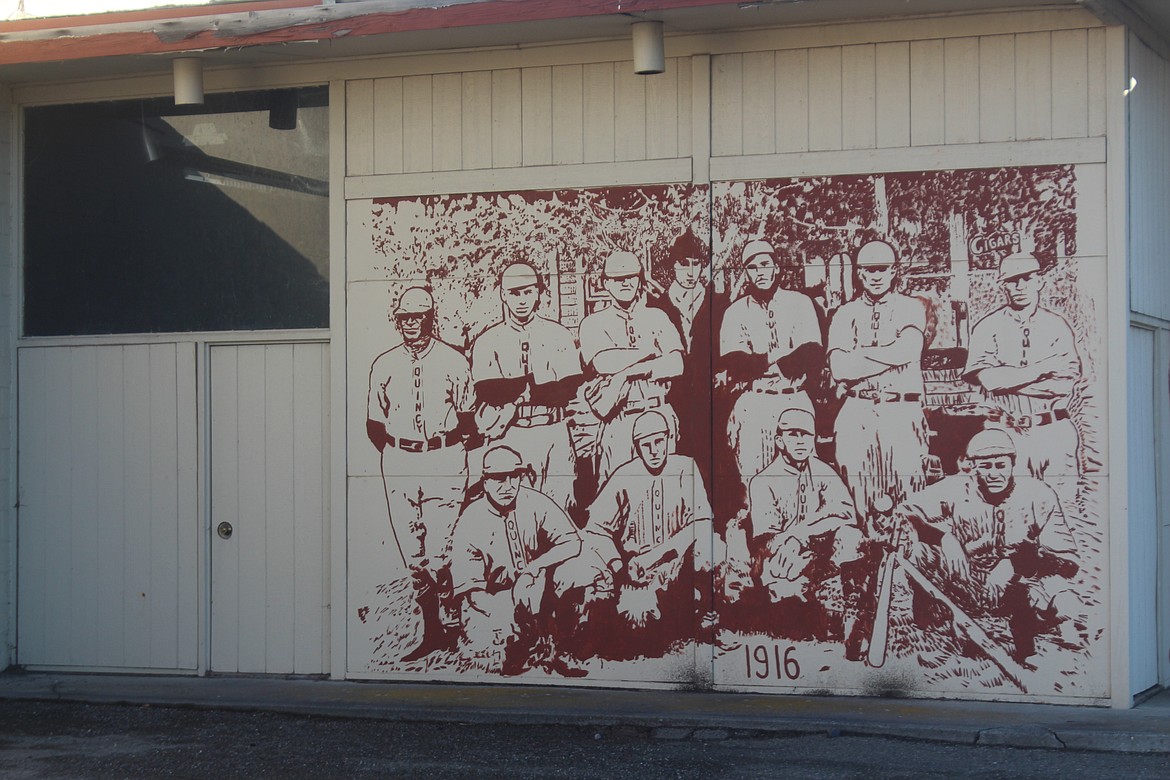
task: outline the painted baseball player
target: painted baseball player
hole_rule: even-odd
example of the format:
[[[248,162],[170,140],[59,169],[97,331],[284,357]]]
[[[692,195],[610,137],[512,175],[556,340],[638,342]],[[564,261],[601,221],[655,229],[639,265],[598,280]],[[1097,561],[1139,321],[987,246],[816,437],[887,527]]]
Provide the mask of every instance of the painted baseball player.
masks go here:
[[[895,519],[907,520],[916,533],[911,560],[969,619],[1006,618],[1014,646],[1011,656],[1020,664],[1035,653],[1035,638],[1049,631],[1067,644],[1076,644],[1075,620],[1083,620],[1080,601],[1068,582],[1078,571],[1076,546],[1055,491],[1037,478],[1013,474],[1018,455],[1013,440],[1005,431],[995,429],[978,432],[966,446],[970,472],[950,476],[920,491],[896,511]],[[924,609],[916,603],[915,614],[921,623],[933,615],[944,626],[960,618],[941,609]]]
[[[756,560],[760,563],[760,580],[773,602],[793,596],[807,598],[830,573],[831,568],[856,559],[862,536],[851,496],[840,476],[828,465],[815,456],[814,417],[807,409],[797,407],[784,410],[777,424],[776,437],[778,453],[774,460],[749,482],[749,514],[751,521],[751,534],[747,550],[728,550],[729,559]]]
[[[547,286],[534,267],[526,263],[513,263],[502,271],[499,284],[504,318],[477,336],[471,351],[471,372],[478,403],[475,420],[488,445],[504,444],[516,451],[534,469],[536,489],[553,499],[561,507],[568,508],[572,500],[576,458],[570,439],[565,411],[584,378],[576,342],[571,332],[561,324],[540,316],[538,308]]]
[[[897,277],[895,249],[885,241],[869,241],[859,248],[854,262],[862,293],[839,308],[834,315],[828,332],[828,362],[831,374],[845,398],[835,421],[836,459],[842,477],[850,489],[856,506],[866,514],[877,496],[886,496],[898,504],[911,492],[923,486],[923,459],[927,452],[927,434],[923,408],[924,386],[921,364],[927,313],[921,300],[892,291]]]
[[[489,449],[483,460],[482,495],[470,502],[455,525],[450,557],[451,593],[468,651],[488,657],[503,655],[502,672],[511,676],[536,666],[561,675],[580,676],[579,670],[570,669],[552,648],[555,641],[549,630],[572,584],[558,575],[560,565],[580,555],[583,546],[579,533],[562,508],[547,496],[522,484],[529,469],[517,451],[499,444]],[[542,652],[535,647],[542,637],[546,639]]]
[[[445,551],[458,513],[466,482],[466,453],[462,433],[473,408],[468,360],[461,353],[434,337],[435,317],[433,297],[425,288],[412,287],[403,292],[391,317],[404,342],[378,356],[371,365],[367,411],[367,435],[381,453],[381,469],[393,540],[405,566],[412,573],[424,620],[424,643],[404,660],[409,660],[443,642],[438,614],[439,577],[445,563]]]
[[[721,626],[732,631],[765,633],[778,637],[846,642],[847,658],[853,645],[868,568],[864,561],[864,541],[849,491],[834,470],[815,456],[814,416],[806,408],[786,408],[776,425],[777,458],[748,483],[748,511],[729,522],[726,538],[726,560],[720,570],[724,603],[720,611]]]
[[[724,316],[719,337],[721,376],[737,393],[728,422],[728,434],[741,480],[745,484],[776,458],[775,435],[777,419],[784,409],[796,406],[811,411],[813,406],[803,386],[807,376],[819,370],[823,356],[820,326],[812,301],[803,294],[780,288],[778,284],[778,268],[773,247],[764,240],[752,240],[745,246],[742,255],[747,283],[743,295],[731,304]]]
[[[590,607],[588,630],[598,641],[593,653],[612,658],[661,653],[673,642],[693,638],[700,616],[708,611],[696,596],[705,596],[695,576],[711,571],[712,515],[706,491],[692,458],[674,453],[673,435],[665,418],[658,410],[639,414],[631,431],[636,456],[616,469],[590,506],[585,531],[586,546],[594,550],[604,566],[605,579],[599,583],[601,600]]]
[[[680,375],[683,369],[683,345],[678,331],[663,311],[644,305],[644,274],[638,259],[629,252],[615,252],[606,259],[603,270],[603,284],[612,300],[611,306],[586,316],[579,328],[582,362],[598,376],[586,389],[586,399],[601,423],[598,439],[598,478],[603,483],[619,465],[634,458],[631,435],[634,420],[644,411],[659,410],[673,431],[677,431],[677,415],[665,401],[671,380]]]
[[[1062,316],[1038,305],[1044,279],[1037,258],[1030,254],[1012,254],[1002,261],[998,275],[1008,303],[987,315],[973,327],[964,378],[982,389],[990,413],[984,426],[1010,432],[1020,461],[1029,474],[1054,486],[1069,512],[1075,507],[1076,485],[1080,471],[1078,455],[1079,437],[1068,408],[1068,400],[1081,369],[1073,332]]]
[[[664,294],[648,299],[648,305],[662,309],[679,330],[685,348],[682,373],[672,383],[667,399],[679,416],[677,452],[694,458],[707,488],[711,488],[712,444],[711,440],[712,412],[712,341],[720,326],[729,302],[723,273],[716,274],[712,285],[708,283],[708,268],[710,261],[710,250],[707,243],[688,230],[673,243],[665,257],[673,278]]]

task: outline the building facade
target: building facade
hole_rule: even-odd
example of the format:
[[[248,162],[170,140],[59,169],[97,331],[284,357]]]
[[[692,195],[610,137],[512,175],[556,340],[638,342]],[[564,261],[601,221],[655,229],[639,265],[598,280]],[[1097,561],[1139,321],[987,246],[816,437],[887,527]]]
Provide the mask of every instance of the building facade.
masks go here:
[[[1170,679],[1170,537],[1165,449],[1170,348],[1165,271],[1170,63],[1154,3],[936,4],[817,2],[759,7],[646,2],[626,16],[599,7],[482,3],[403,10],[365,3],[258,3],[126,13],[76,26],[16,20],[0,42],[6,172],[0,330],[0,531],[1,661],[35,669],[688,687],[775,693],[899,694],[1123,706]],[[664,22],[664,72],[635,74],[630,22]],[[170,58],[200,56],[207,98],[195,107],[174,106]]]

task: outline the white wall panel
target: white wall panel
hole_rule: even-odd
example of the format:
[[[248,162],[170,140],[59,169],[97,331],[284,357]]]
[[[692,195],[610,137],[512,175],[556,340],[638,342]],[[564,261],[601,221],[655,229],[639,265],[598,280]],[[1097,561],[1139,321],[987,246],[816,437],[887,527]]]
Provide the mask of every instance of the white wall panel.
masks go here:
[[[462,74],[462,160],[464,169],[475,169],[490,168],[492,159],[492,116],[491,112],[492,74],[487,71],[475,71]]]
[[[553,164],[578,164],[584,162],[584,86],[582,65],[565,65],[552,68],[552,120]]]
[[[346,175],[368,175],[375,172],[374,159],[375,149],[381,146],[380,140],[376,143],[374,132],[374,81],[366,79],[348,82],[346,86]]]
[[[198,533],[196,458],[195,355],[190,343],[21,349],[20,358],[22,455],[21,460],[19,663],[32,665],[193,670],[197,653],[197,573],[195,564]]]
[[[369,97],[372,101],[370,108],[372,115],[372,140],[374,145],[372,151],[358,156],[359,160],[372,156],[375,173],[399,173],[403,171],[404,138],[402,105],[403,97],[403,78],[386,78],[373,80],[373,89]],[[366,95],[362,92],[361,99],[366,99]],[[347,114],[350,113],[347,100]],[[359,138],[356,143],[363,142]]]
[[[1128,347],[1129,511],[1130,671],[1130,691],[1136,694],[1158,684],[1157,584],[1158,580],[1158,461],[1155,434],[1157,427],[1157,401],[1163,397],[1155,377],[1155,330],[1130,326]]]
[[[775,51],[745,53],[742,60],[743,72],[743,91],[755,98],[744,102],[742,142],[744,155],[769,154],[776,152],[776,126],[777,120]],[[807,81],[807,73],[784,74],[788,79]]]
[[[776,121],[776,152],[806,152],[809,148],[808,98],[809,80],[808,49],[775,52],[776,92],[775,99]],[[724,96],[716,94],[712,97],[713,102],[722,101]],[[720,58],[716,58],[712,68],[718,67]]]
[[[847,149],[872,148],[876,145],[876,62],[875,47],[871,45],[843,47],[842,52],[842,66],[843,76],[842,93],[849,97],[843,101],[843,147]]]
[[[401,76],[347,82],[346,121],[346,176],[361,176],[681,158],[691,155],[691,81],[690,58],[670,58],[664,74],[648,77],[635,75],[630,60]],[[776,99],[769,82],[766,112]],[[769,127],[765,132],[769,144],[774,134]]]
[[[1052,138],[1052,80],[1051,33],[1043,32],[1025,34],[1016,36],[1016,140],[1030,140]]]
[[[327,669],[328,569],[326,565],[327,467],[324,455],[328,429],[327,382],[328,348],[321,344],[273,344],[249,346],[218,346],[211,349],[211,526],[228,521],[234,529],[230,539],[212,538],[212,671],[231,672],[312,674]]]
[[[585,139],[584,137],[585,162],[589,163],[613,161],[613,67],[609,62],[585,64],[583,74]]]
[[[521,73],[522,162],[527,166],[552,164],[552,75],[550,67],[524,68]]]
[[[939,40],[913,41],[910,46],[911,124],[911,144],[915,146],[933,146],[945,143],[945,73],[943,41]]]
[[[842,148],[842,60],[840,47],[829,47],[809,50],[809,148],[814,151],[838,150]]]
[[[1095,28],[1025,33],[916,39],[911,41],[722,54],[712,57],[712,155],[718,157],[824,151],[1095,137],[1104,134],[1104,35]],[[764,115],[774,107],[775,122]]]
[[[1167,217],[1167,205],[1170,201],[1170,101],[1170,64],[1160,58],[1136,38],[1131,37],[1129,52],[1130,73],[1137,85],[1128,97],[1129,132],[1130,304],[1133,311],[1163,319],[1170,319],[1170,223]]]

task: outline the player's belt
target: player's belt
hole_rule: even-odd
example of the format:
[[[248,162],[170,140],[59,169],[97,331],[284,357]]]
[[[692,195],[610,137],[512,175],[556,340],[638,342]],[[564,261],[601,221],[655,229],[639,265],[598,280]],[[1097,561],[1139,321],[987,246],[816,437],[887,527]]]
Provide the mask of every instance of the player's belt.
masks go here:
[[[782,388],[760,387],[754,387],[750,390],[755,393],[771,395],[790,395],[804,392],[804,389],[800,387],[786,387]]]
[[[555,424],[564,419],[564,410],[558,407],[538,405],[521,404],[518,408],[512,424],[518,427],[527,428]]]
[[[905,393],[901,393],[889,391],[865,390],[846,390],[845,396],[865,400],[875,403],[892,402],[917,402],[922,400],[922,394],[917,392]]]
[[[1007,426],[1021,430],[1047,425],[1059,421],[1071,419],[1068,409],[1061,408],[1039,414],[1014,417],[1000,411],[993,411],[989,413],[988,420],[997,423],[1001,422]]]
[[[418,453],[435,450],[461,443],[461,436],[454,431],[450,431],[426,440],[417,440],[398,438],[388,435],[388,446],[395,447],[406,452]]]
[[[662,406],[663,402],[661,398],[648,398],[627,404],[622,410],[620,414],[624,416],[645,412]]]

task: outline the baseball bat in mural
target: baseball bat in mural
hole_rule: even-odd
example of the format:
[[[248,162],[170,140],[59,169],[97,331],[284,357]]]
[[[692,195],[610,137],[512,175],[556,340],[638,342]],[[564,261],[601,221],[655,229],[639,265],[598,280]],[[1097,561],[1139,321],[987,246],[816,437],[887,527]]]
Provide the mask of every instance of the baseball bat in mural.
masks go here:
[[[350,439],[350,673],[450,679],[514,678],[795,690],[950,692],[1095,697],[1105,686],[1102,488],[1100,323],[1103,258],[1085,249],[1096,239],[1079,232],[1080,201],[1104,198],[1097,186],[1082,194],[1073,165],[656,186],[391,198],[350,203],[349,319],[350,417],[367,435]]]

